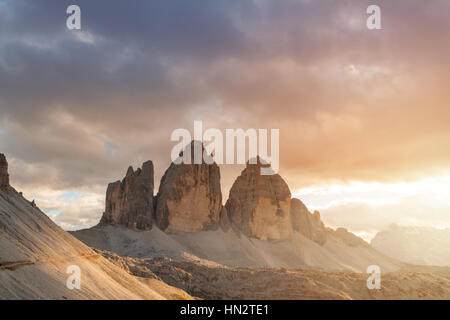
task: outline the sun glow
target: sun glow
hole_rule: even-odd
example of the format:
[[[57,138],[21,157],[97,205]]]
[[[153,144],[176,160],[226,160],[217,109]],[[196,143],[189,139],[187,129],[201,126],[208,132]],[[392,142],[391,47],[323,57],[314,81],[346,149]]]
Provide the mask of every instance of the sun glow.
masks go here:
[[[341,184],[320,185],[300,189],[294,192],[294,196],[299,198],[312,209],[322,209],[340,205],[344,205],[354,203],[364,203],[373,206],[378,206],[390,204],[397,204],[406,199],[413,198],[419,201],[425,206],[432,208],[446,206],[450,206],[450,175],[446,176],[432,177],[413,182],[382,183],[376,182],[366,183],[368,182],[353,181]]]

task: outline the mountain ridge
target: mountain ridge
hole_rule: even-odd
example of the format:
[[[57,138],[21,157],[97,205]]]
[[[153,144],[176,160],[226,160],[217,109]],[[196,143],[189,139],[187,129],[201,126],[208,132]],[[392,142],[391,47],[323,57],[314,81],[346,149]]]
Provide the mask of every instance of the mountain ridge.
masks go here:
[[[402,261],[413,264],[444,266],[450,266],[450,229],[438,229],[430,227],[407,226],[391,225],[388,229],[378,232],[372,240],[371,245],[378,250],[388,256],[394,257]]]

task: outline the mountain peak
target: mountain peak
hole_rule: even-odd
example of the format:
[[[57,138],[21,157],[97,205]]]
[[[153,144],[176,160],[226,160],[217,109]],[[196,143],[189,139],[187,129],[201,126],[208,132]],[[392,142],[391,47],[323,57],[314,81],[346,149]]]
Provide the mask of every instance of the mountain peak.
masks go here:
[[[110,224],[118,224],[126,226],[133,229],[146,230],[151,229],[153,220],[154,204],[153,194],[154,188],[154,171],[152,161],[148,161],[142,164],[142,169],[138,168],[135,172],[131,165],[128,169],[125,178],[121,181],[117,181],[108,185],[105,203],[105,211],[100,222],[101,225]]]
[[[232,226],[247,236],[264,240],[279,240],[291,238],[292,234],[292,228],[290,212],[291,193],[287,184],[278,174],[272,175],[261,175],[259,170],[261,166],[268,165],[259,157],[252,159],[241,173],[232,186],[226,206],[227,215],[231,222]]]

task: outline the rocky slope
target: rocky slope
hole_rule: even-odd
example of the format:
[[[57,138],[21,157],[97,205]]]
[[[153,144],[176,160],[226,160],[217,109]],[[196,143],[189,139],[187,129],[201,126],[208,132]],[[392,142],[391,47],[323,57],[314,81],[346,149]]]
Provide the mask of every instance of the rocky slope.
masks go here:
[[[361,244],[352,243],[341,236],[339,232],[329,232],[325,245],[320,245],[297,232],[293,232],[292,237],[284,240],[269,241],[251,238],[230,229],[227,233],[221,230],[179,234],[168,234],[155,227],[150,231],[138,232],[119,226],[106,226],[72,232],[72,234],[88,245],[97,249],[111,251],[121,256],[145,259],[159,257],[167,257],[175,259],[182,259],[186,253],[224,265],[236,267],[263,267],[310,268],[331,271],[344,271],[365,272],[369,265],[379,265],[383,272],[390,272],[400,269],[403,264],[378,252],[361,239]],[[351,234],[343,231],[346,235]],[[359,238],[353,235],[355,239]]]
[[[369,290],[366,285],[368,274],[351,272],[328,272],[306,269],[263,268],[229,267],[186,254],[183,260],[175,260],[165,257],[148,259],[124,258],[103,250],[103,255],[121,267],[128,266],[131,273],[143,278],[154,279],[160,279],[170,284],[178,286],[192,295],[204,299],[262,299],[266,300],[283,299],[300,299],[304,300],[313,299],[367,299],[450,299],[450,268],[434,268],[418,267],[414,270],[405,270],[381,275],[381,290]]]
[[[191,296],[180,290],[169,286],[161,281],[155,281],[148,283],[146,279],[139,279],[109,261],[56,225],[32,203],[28,201],[12,187],[7,185],[8,193],[0,189],[0,299],[175,299],[190,299]],[[69,276],[66,272],[68,267],[74,265],[81,269],[81,289],[68,290],[66,283]]]
[[[121,181],[117,181],[109,184],[106,192],[105,211],[100,222],[101,225],[110,224],[120,224],[132,228],[142,230],[147,230],[151,229],[153,223],[154,209],[154,199],[153,195],[154,189],[154,170],[152,161],[147,161],[142,165],[142,169],[138,168],[135,172],[131,166],[129,167],[125,178]]]
[[[408,227],[392,225],[389,229],[378,233],[371,242],[372,246],[387,255],[409,263],[427,265],[446,266],[450,266],[450,229],[445,229],[441,230],[427,227]]]

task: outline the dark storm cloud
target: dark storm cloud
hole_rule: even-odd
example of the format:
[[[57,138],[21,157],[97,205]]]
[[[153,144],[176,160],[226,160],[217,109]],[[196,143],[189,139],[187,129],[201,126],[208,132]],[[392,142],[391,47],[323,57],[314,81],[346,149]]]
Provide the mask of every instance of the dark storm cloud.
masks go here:
[[[2,3],[2,19],[0,23],[0,94],[1,120],[7,134],[0,137],[3,151],[12,156],[57,172],[55,179],[45,180],[50,184],[68,187],[98,182],[98,176],[102,182],[112,164],[122,157],[121,167],[139,157],[139,153],[148,155],[148,147],[163,145],[161,137],[151,134],[165,129],[166,138],[172,129],[167,124],[178,112],[172,110],[183,108],[200,101],[202,84],[191,80],[179,84],[172,74],[178,64],[205,63],[206,69],[209,60],[246,45],[243,34],[231,23],[232,6],[244,7],[236,2],[186,1],[134,1],[130,3],[123,1],[77,1],[82,9],[82,32],[67,30],[65,25],[67,1],[15,1]],[[32,174],[18,175],[17,180],[30,183],[37,180]],[[118,144],[119,155],[114,160],[106,145]]]
[[[6,153],[11,160],[12,180],[23,186],[42,185],[55,189],[86,188],[120,178],[129,163],[137,166],[147,159],[156,160],[156,182],[169,162],[172,129],[183,127],[191,129],[193,119],[203,120],[206,126],[224,128],[281,128],[281,168],[292,188],[323,179],[361,179],[380,180],[409,177],[414,173],[442,169],[449,153],[438,146],[449,142],[448,79],[450,46],[448,41],[450,2],[437,0],[431,5],[423,1],[381,1],[383,30],[371,32],[365,26],[366,8],[373,1],[297,0],[273,1],[202,0],[190,1],[0,1],[0,133],[0,151]],[[69,4],[79,4],[82,12],[82,31],[71,31],[66,28],[66,9]],[[223,174],[226,190],[233,179]]]
[[[219,2],[203,1],[188,2],[182,1],[161,2],[157,1],[135,1],[131,3],[104,1],[82,1],[78,2],[82,9],[83,33],[93,37],[93,43],[77,42],[76,33],[65,28],[65,9],[69,3],[64,1],[17,1],[8,5],[11,17],[3,23],[1,52],[2,60],[2,98],[7,102],[11,102],[15,99],[35,104],[49,104],[75,102],[79,104],[103,99],[119,90],[128,98],[141,94],[145,90],[148,97],[155,98],[156,102],[161,102],[161,90],[166,94],[163,98],[168,98],[174,89],[167,78],[168,69],[180,61],[203,60],[224,54],[245,44],[242,34],[233,26]],[[28,92],[26,96],[19,94],[20,90]]]

